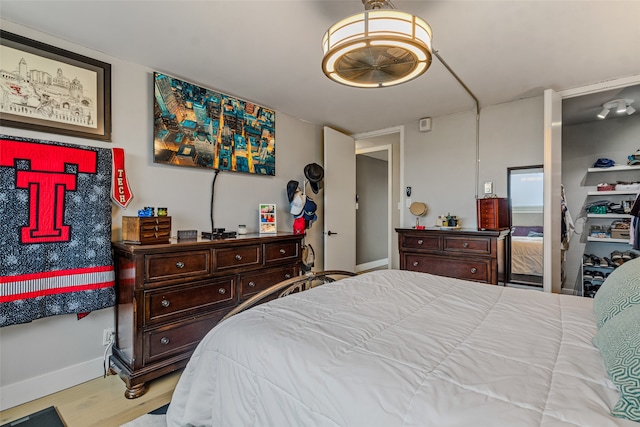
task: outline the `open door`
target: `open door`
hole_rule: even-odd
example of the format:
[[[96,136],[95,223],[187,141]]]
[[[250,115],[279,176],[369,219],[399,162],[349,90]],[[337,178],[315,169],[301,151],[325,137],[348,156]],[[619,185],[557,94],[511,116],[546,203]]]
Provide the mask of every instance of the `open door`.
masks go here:
[[[356,189],[355,139],[328,127],[324,127],[324,266],[324,270],[340,270],[355,271],[356,257]]]
[[[543,290],[547,292],[560,293],[562,289],[561,219],[562,151],[562,97],[553,90],[549,89],[544,91],[544,206],[543,210],[544,228],[544,234],[550,238],[544,238],[543,249]]]

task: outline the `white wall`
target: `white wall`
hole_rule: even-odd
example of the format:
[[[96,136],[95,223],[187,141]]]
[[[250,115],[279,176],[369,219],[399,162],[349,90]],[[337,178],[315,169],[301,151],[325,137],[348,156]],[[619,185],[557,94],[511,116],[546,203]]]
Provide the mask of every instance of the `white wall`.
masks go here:
[[[121,238],[121,219],[122,215],[133,216],[144,206],[167,207],[172,218],[172,234],[181,229],[196,229],[201,231],[210,229],[209,208],[213,172],[153,163],[152,114],[153,110],[152,69],[106,56],[98,52],[57,39],[1,19],[2,29],[112,64],[113,141],[108,143],[4,127],[0,128],[3,134],[110,148],[124,147],[127,173],[134,198],[126,211],[113,206],[113,241]],[[101,376],[103,355],[102,330],[114,326],[114,309],[110,308],[95,312],[78,322],[75,315],[56,316],[38,320],[31,323],[0,328],[0,409],[4,409]],[[277,158],[275,178],[227,172],[219,173],[215,190],[215,226],[235,230],[239,224],[246,224],[249,232],[258,230],[258,203],[275,203],[277,207],[278,230],[291,232],[292,224],[286,193],[286,184],[291,178],[303,182],[303,167],[310,162],[322,163],[322,128],[277,112],[276,121]],[[323,206],[321,193],[314,199],[318,204],[319,219],[308,232],[306,238],[316,249],[316,270],[323,267],[322,251]],[[229,94],[244,99],[252,99],[251,93]],[[188,80],[190,76],[175,76]],[[224,92],[224,88],[212,88]]]
[[[500,197],[507,197],[507,167],[543,164],[543,103],[542,96],[483,108],[480,113],[479,148],[479,183],[476,191],[476,114],[472,111],[433,119],[432,131],[424,133],[419,132],[418,121],[405,124],[404,185],[413,187],[412,200],[426,203],[430,211],[420,222],[428,226],[434,225],[438,216],[450,213],[459,217],[463,228],[477,228],[475,195],[483,196],[483,183],[491,180],[494,184],[494,193]],[[403,227],[412,227],[414,219],[409,213],[404,220]]]

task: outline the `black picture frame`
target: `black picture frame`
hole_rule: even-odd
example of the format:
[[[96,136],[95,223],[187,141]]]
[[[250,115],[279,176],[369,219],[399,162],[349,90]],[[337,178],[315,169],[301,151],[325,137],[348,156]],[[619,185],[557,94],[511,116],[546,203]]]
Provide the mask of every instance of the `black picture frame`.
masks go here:
[[[0,29],[0,125],[4,126],[111,142],[112,129],[111,116],[111,65],[106,63],[9,32]]]

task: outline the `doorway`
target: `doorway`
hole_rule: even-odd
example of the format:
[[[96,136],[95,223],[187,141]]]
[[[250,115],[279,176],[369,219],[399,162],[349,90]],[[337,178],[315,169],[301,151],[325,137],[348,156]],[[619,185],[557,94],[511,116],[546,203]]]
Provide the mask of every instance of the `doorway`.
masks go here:
[[[356,272],[368,271],[375,269],[388,269],[390,264],[389,253],[389,231],[392,226],[391,220],[392,182],[392,145],[385,145],[356,150]]]
[[[386,241],[386,250],[388,262],[386,268],[393,269],[399,269],[398,239],[395,230],[402,224],[404,211],[401,207],[402,188],[404,184],[402,175],[404,143],[404,125],[390,128],[358,134],[354,134],[356,153],[361,154],[371,154],[377,152],[386,152],[388,161],[387,170],[388,177],[387,186],[387,210],[388,214],[387,223],[384,227],[387,236]]]
[[[514,283],[538,286],[543,286],[544,259],[543,254],[544,230],[544,200],[543,196],[544,190],[544,177],[542,164],[529,166],[511,167],[507,169],[508,176],[507,178],[508,196],[511,203],[511,218],[512,230],[509,248],[510,252],[509,272],[510,282]]]

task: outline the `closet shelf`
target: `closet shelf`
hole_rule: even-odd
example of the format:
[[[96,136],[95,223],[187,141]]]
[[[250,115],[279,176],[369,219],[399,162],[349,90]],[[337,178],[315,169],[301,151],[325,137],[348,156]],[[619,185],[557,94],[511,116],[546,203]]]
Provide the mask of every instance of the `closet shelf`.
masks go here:
[[[587,240],[591,242],[613,243],[624,243],[629,244],[629,239],[623,239],[605,238],[601,238],[589,236],[588,235]]]
[[[589,218],[605,218],[622,219],[628,219],[632,218],[632,216],[628,214],[617,214],[613,213],[603,214],[596,214],[591,213],[587,214],[588,219]]]
[[[589,196],[610,195],[636,195],[638,192],[638,190],[634,190],[614,191],[599,191],[595,190],[593,191],[588,191],[587,195]]]
[[[588,172],[603,172],[618,171],[636,170],[640,170],[640,165],[636,166],[620,165],[616,166],[614,166],[606,168],[588,168]]]

